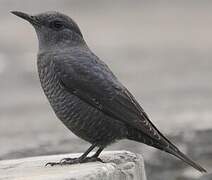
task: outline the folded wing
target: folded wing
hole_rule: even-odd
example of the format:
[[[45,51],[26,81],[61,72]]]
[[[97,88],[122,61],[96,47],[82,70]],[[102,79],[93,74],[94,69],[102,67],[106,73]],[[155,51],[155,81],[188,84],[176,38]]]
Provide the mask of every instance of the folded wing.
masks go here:
[[[54,62],[56,71],[60,79],[62,84],[66,90],[73,94],[74,94],[87,103],[101,111],[106,114],[118,120],[123,122],[127,125],[137,129],[141,131],[150,137],[168,146],[169,144],[166,139],[156,128],[150,121],[147,115],[132,95],[117,79],[107,66],[95,56],[90,54],[86,55],[78,55],[77,58],[74,56],[63,56],[66,57],[62,60],[54,56]]]

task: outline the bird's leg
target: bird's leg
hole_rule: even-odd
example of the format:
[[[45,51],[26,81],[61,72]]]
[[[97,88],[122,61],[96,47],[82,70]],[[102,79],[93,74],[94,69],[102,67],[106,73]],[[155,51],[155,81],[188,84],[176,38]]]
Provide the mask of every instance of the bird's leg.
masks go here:
[[[86,161],[87,158],[86,158],[89,153],[96,147],[96,144],[94,144],[90,146],[86,152],[79,157],[77,158],[64,158],[60,161],[58,162],[50,162],[45,165],[45,166],[50,165],[50,166],[59,165],[74,164],[86,162],[90,162],[91,161]]]
[[[100,147],[93,156],[90,157],[96,157],[97,158],[103,150],[104,148],[105,147]]]
[[[103,150],[105,148],[101,147],[100,147],[93,156],[87,158],[91,160],[89,162],[97,161],[104,162],[99,158],[98,157]]]
[[[93,156],[89,157],[87,157],[87,156],[90,151],[87,153],[86,152],[86,156],[84,156],[85,152],[81,157],[78,158],[81,158],[78,163],[94,162],[96,161],[103,162],[99,157],[98,159],[98,157],[104,148],[102,147],[100,147]],[[62,164],[71,164],[69,163],[73,164],[72,161],[74,160],[71,158],[65,158],[60,161]]]

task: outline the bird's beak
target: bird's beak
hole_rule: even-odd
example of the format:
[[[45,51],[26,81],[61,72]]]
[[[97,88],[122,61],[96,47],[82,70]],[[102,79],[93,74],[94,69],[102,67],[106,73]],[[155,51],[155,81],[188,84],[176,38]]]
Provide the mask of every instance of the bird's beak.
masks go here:
[[[11,13],[21,18],[26,20],[32,24],[33,25],[39,25],[40,24],[37,18],[35,17],[37,16],[33,16],[19,11],[11,11]]]

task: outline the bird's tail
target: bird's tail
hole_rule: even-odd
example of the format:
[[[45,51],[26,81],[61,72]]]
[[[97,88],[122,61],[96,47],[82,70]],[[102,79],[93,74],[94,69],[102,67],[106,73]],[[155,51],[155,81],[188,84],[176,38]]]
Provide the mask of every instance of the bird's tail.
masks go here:
[[[180,159],[191,166],[197,170],[201,172],[207,172],[206,170],[196,163],[189,158],[183,153],[174,145],[166,138],[161,134],[161,140],[157,140],[152,138],[141,132],[134,129],[133,128],[133,132],[130,128],[129,130],[128,139],[134,140],[151,146],[157,148],[170,154],[175,156],[176,157]]]
[[[201,172],[207,172],[205,169],[198,164],[196,163],[185,155],[185,154],[181,152],[178,148],[174,147],[174,149],[172,148],[168,148],[163,150],[175,156],[191,166]]]

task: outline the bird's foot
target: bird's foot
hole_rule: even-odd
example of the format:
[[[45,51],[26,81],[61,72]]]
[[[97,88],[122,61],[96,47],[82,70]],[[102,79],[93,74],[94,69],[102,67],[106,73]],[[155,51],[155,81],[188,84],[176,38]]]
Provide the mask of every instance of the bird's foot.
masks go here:
[[[62,165],[71,164],[75,164],[79,163],[80,159],[81,158],[65,158],[63,159],[58,162],[48,162],[45,166],[51,165],[49,166]]]
[[[96,157],[88,157],[84,159],[83,162],[80,163],[94,162],[98,162],[96,161],[103,163],[103,162],[100,158]]]
[[[65,158],[61,160],[58,162],[48,162],[45,166],[51,165],[49,166],[62,165],[66,165],[77,164],[82,163],[93,162],[100,161],[98,162],[103,162],[100,158],[96,157],[87,157],[83,159],[81,158]]]

